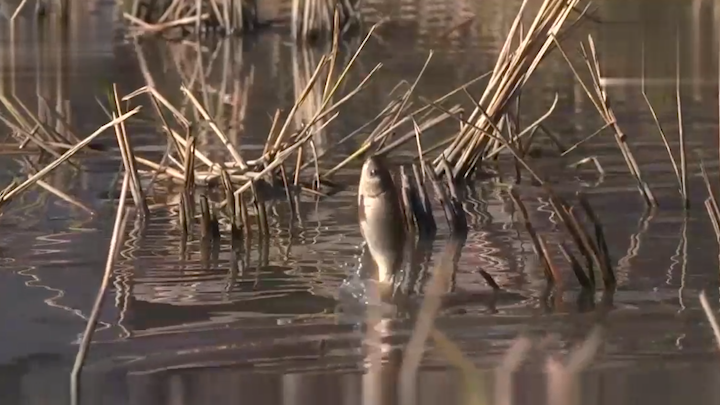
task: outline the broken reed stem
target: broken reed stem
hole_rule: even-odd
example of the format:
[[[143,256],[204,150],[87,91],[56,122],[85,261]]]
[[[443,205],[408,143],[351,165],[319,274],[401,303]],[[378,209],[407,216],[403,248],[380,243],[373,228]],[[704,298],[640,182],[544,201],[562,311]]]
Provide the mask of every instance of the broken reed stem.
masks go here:
[[[149,211],[136,166],[135,157],[129,138],[128,138],[124,121],[121,121],[114,126],[118,145],[125,168],[130,174],[132,195],[136,206],[141,216],[147,218],[149,215]],[[122,109],[118,95],[117,89],[117,85],[113,82],[112,89],[114,106],[115,112],[112,113],[112,118],[122,115]]]
[[[127,218],[126,214],[125,205],[129,183],[129,174],[126,170],[123,181],[112,235],[109,248],[104,274],[89,318],[77,353],[71,374],[71,395],[73,404],[77,404],[79,396],[79,376],[92,340],[92,338],[104,300],[106,291],[111,279],[113,266],[123,240],[124,230]]]

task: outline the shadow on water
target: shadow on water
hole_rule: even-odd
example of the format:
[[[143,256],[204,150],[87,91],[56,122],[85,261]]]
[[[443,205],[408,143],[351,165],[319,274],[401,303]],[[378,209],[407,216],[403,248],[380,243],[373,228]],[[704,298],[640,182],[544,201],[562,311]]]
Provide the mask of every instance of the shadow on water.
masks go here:
[[[638,160],[662,207],[645,211],[611,135],[600,135],[562,160],[549,138],[537,141],[536,162],[561,194],[583,187],[603,223],[619,285],[614,296],[582,296],[568,265],[561,269],[565,289],[546,297],[544,273],[507,191],[511,179],[495,178],[470,186],[463,203],[469,227],[435,323],[482,371],[481,386],[494,387],[503,356],[521,334],[541,343],[537,353],[565,353],[584,340],[596,323],[604,327],[604,341],[592,367],[579,378],[583,403],[713,403],[718,399],[716,347],[696,297],[704,289],[717,301],[717,243],[705,212],[698,208],[683,216],[671,166],[640,92],[642,54],[648,80],[648,93],[668,133],[673,133],[675,57],[666,44],[675,42],[674,25],[680,31],[683,101],[689,149],[717,150],[717,22],[720,7],[710,2],[665,3],[615,0],[601,3],[598,14],[605,24],[584,26],[579,35],[593,34],[597,41],[606,84],[621,126],[630,138]],[[408,342],[421,301],[449,235],[437,210],[438,236],[409,250],[402,299],[380,305],[373,329],[367,327],[374,310],[363,275],[368,261],[357,224],[356,187],[350,186],[328,198],[294,189],[289,202],[284,192],[265,196],[271,237],[229,242],[228,224],[221,223],[222,243],[205,244],[195,236],[183,246],[176,207],[155,211],[146,224],[131,223],[114,272],[113,282],[83,375],[83,402],[108,404],[235,403],[242,401],[264,404],[347,403],[395,403],[401,348]],[[2,90],[63,131],[87,134],[107,120],[94,98],[102,98],[108,83],[117,82],[125,95],[150,81],[184,112],[192,113],[179,90],[181,82],[206,86],[202,102],[235,144],[252,159],[260,155],[276,109],[288,109],[311,76],[322,49],[296,47],[275,30],[222,42],[163,43],[150,39],[139,42],[117,40],[112,6],[92,3],[93,15],[63,31],[52,25],[39,30],[26,20],[13,35],[1,31]],[[0,308],[23,308],[0,312],[4,343],[0,349],[0,396],[8,403],[65,403],[70,365],[102,275],[115,202],[113,182],[121,161],[92,155],[82,161],[83,171],[63,166],[44,180],[81,204],[67,203],[45,189],[32,189],[2,212],[0,225]],[[379,62],[384,66],[373,83],[314,142],[322,166],[329,169],[359,147],[360,137],[338,142],[376,116],[398,81],[414,78],[432,48],[436,53],[417,91],[431,100],[491,69],[519,2],[441,2],[431,12],[421,11],[422,2],[368,2],[368,19],[392,18],[367,46],[347,85],[351,89]],[[536,81],[522,94],[529,116],[542,115],[558,91],[558,107],[546,123],[570,146],[603,125],[561,57],[547,59]],[[439,351],[427,349],[418,375],[416,403],[463,403],[463,378]],[[566,239],[545,195],[523,178],[518,190],[535,225],[552,247]],[[538,403],[546,398],[546,377],[540,356],[531,355],[513,378],[510,403]],[[158,143],[153,114],[129,123],[140,156],[158,161],[167,146]],[[0,146],[0,185],[32,169],[8,137]],[[159,178],[149,196],[154,203],[179,201],[180,190]],[[196,144],[213,161],[223,156],[217,138],[204,135]],[[332,181],[346,185],[357,184],[357,163],[340,170]],[[602,164],[604,175],[589,167],[567,168],[590,153]],[[429,145],[457,127],[445,122],[422,138]],[[692,176],[689,189],[694,202],[706,197],[700,178]],[[504,401],[489,387],[484,392],[486,403]],[[398,162],[409,163],[414,148],[398,151]],[[479,270],[489,273],[502,290],[495,293]],[[348,58],[359,44],[350,40],[341,54]],[[718,177],[716,159],[706,159],[711,176]],[[294,125],[300,127],[312,112],[300,112]],[[321,94],[311,94],[307,104],[320,103]],[[690,161],[689,171],[698,173],[698,161]],[[99,142],[114,151],[113,138]],[[550,255],[564,264],[559,250]],[[72,117],[63,124],[56,115]]]

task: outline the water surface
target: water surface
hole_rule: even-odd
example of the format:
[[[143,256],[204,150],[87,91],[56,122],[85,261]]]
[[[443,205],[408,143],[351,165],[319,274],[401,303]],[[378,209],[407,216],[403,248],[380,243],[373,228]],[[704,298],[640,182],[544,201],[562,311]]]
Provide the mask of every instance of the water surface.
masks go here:
[[[675,102],[676,46],[679,42],[681,89],[688,150],[702,150],[713,181],[717,181],[718,138],[716,8],[711,2],[676,3],[638,0],[602,2],[596,14],[604,24],[586,23],[567,42],[566,50],[583,73],[577,42],[591,34],[597,45],[604,82],[619,122],[661,207],[646,210],[611,134],[607,131],[562,159],[546,137],[536,142],[543,155],[532,162],[567,196],[582,187],[603,222],[620,285],[611,304],[579,309],[575,299],[578,289],[569,268],[564,265],[565,295],[548,303],[542,299],[544,277],[521,221],[506,192],[510,177],[475,184],[464,204],[471,228],[457,265],[452,292],[436,323],[484,371],[485,385],[492,386],[492,370],[517,337],[555,338],[548,351],[567,354],[599,322],[606,329],[599,356],[582,378],[583,403],[713,403],[718,396],[716,346],[697,299],[703,289],[718,304],[718,247],[702,201],[706,196],[694,153],[689,163],[692,210],[684,216],[671,164],[643,98],[640,83],[644,65],[648,92],[677,155],[678,143]],[[208,257],[195,240],[189,243],[189,258],[181,257],[176,208],[157,210],[144,228],[131,221],[83,377],[83,401],[113,404],[236,403],[247,400],[257,404],[361,403],[365,336],[362,307],[352,293],[362,284],[357,275],[362,262],[361,237],[356,223],[355,188],[323,199],[302,193],[295,202],[296,220],[283,196],[271,202],[273,237],[265,241],[253,240],[237,254],[224,242]],[[17,97],[33,111],[42,108],[38,93],[52,106],[70,99],[72,123],[78,134],[88,134],[107,120],[94,97],[103,98],[106,85],[115,81],[124,95],[144,85],[148,72],[171,101],[180,103],[179,85],[201,67],[207,85],[214,89],[211,111],[225,110],[225,127],[248,158],[260,155],[275,109],[288,109],[303,86],[294,77],[310,75],[322,49],[295,49],[282,30],[270,30],[232,41],[170,44],[149,39],[137,45],[123,39],[110,4],[99,3],[92,14],[62,35],[52,27],[39,30],[27,21],[2,34],[3,92]],[[61,168],[46,181],[72,195],[97,213],[93,216],[37,188],[29,191],[3,211],[0,224],[0,324],[5,344],[0,347],[0,395],[9,403],[67,403],[69,371],[104,268],[116,202],[106,198],[121,161],[105,155],[83,159],[84,171]],[[388,100],[388,93],[400,80],[413,81],[432,49],[435,53],[416,93],[434,99],[491,69],[520,2],[444,2],[435,6],[415,1],[367,2],[367,23],[390,17],[364,51],[349,79],[348,89],[379,63],[384,64],[370,87],[354,99],[316,143],[320,152],[376,115]],[[563,60],[556,54],[546,61],[522,98],[525,124],[546,112],[557,91],[559,102],[548,124],[570,146],[604,124]],[[419,403],[462,403],[462,380],[439,352],[430,350],[419,377]],[[518,189],[539,228],[552,243],[564,237],[543,195],[524,178]],[[513,402],[536,403],[546,392],[542,361],[533,356],[514,378]],[[144,117],[129,127],[140,155],[157,159],[165,149],[164,140],[147,120],[153,118],[147,103]],[[389,317],[388,345],[401,348],[412,327],[406,316]],[[425,255],[424,270],[431,269],[443,251],[448,231],[438,210],[439,235]],[[22,170],[18,155],[0,157],[0,183],[5,184]],[[327,169],[358,148],[360,136],[330,152],[321,163]],[[243,116],[233,116],[231,105],[222,103],[236,86],[247,92]],[[391,404],[397,364],[392,354],[383,369],[387,401]],[[477,270],[488,271],[508,294],[490,306],[491,291]],[[199,147],[215,159],[225,155],[217,139],[208,134],[199,140]],[[595,156],[606,172],[602,177],[590,165],[574,171],[567,166],[587,156]],[[334,180],[347,185],[358,182],[358,164],[340,170]],[[454,122],[428,133],[428,143],[458,129]],[[157,202],[178,197],[159,186],[152,197]],[[460,94],[449,102],[469,106],[469,100]],[[349,41],[343,55],[351,55],[359,41]],[[115,141],[109,132],[102,142],[112,149]],[[397,154],[406,161],[412,149]],[[477,98],[482,85],[470,88]]]

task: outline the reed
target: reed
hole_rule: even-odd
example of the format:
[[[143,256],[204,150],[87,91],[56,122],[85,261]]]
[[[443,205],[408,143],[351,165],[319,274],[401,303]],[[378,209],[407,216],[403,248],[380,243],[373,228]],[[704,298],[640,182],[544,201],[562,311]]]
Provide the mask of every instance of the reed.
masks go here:
[[[89,318],[88,318],[85,330],[82,337],[70,376],[71,403],[75,405],[79,403],[80,377],[84,363],[92,341],[92,337],[98,321],[101,309],[105,299],[107,289],[110,283],[113,269],[120,247],[123,243],[125,226],[127,222],[128,215],[128,211],[125,207],[126,198],[126,194],[129,188],[130,179],[129,173],[125,171],[125,174],[121,189],[112,236],[109,247],[104,274]]]

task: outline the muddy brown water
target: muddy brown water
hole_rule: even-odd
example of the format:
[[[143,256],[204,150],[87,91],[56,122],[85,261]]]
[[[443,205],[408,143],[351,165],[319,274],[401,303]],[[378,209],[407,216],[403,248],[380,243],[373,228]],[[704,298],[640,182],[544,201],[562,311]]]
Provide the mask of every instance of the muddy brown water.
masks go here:
[[[503,185],[512,178],[475,184],[465,204],[470,226],[449,297],[436,323],[484,373],[478,384],[492,385],[492,369],[517,337],[555,338],[548,352],[566,355],[600,321],[605,331],[598,355],[579,379],[583,404],[633,404],[714,403],[719,397],[720,361],[712,334],[697,299],[703,289],[718,308],[718,246],[702,202],[705,196],[694,151],[689,156],[691,212],[683,216],[672,166],[640,92],[641,70],[645,65],[648,91],[677,155],[678,142],[675,107],[675,48],[679,37],[683,111],[689,151],[702,150],[713,181],[718,180],[717,18],[720,9],[710,1],[666,2],[635,0],[601,2],[597,13],[605,24],[585,24],[567,44],[577,64],[577,41],[593,34],[612,104],[644,174],[661,204],[657,210],[645,210],[611,134],[603,133],[578,150],[560,159],[548,140],[539,136],[540,157],[532,161],[561,191],[570,194],[582,187],[603,221],[619,285],[611,306],[580,309],[574,300],[578,290],[568,266],[561,267],[567,291],[550,305],[542,302],[543,274]],[[190,242],[190,259],[181,260],[175,211],[157,211],[143,230],[130,224],[83,376],[82,403],[123,404],[253,404],[370,403],[363,387],[362,281],[357,275],[362,261],[361,239],[356,219],[354,187],[319,202],[307,194],[298,199],[300,218],[293,220],[283,198],[273,202],[272,239],[264,246],[254,239],[249,256],[234,256],[227,242],[208,260],[203,260],[197,242]],[[58,170],[47,180],[98,212],[94,217],[35,188],[4,209],[0,222],[0,395],[4,404],[69,403],[69,371],[103,271],[116,203],[106,198],[120,160],[103,156],[84,160],[85,171]],[[519,2],[368,2],[366,18],[392,17],[365,49],[349,81],[356,83],[378,63],[384,64],[371,86],[349,105],[316,145],[321,151],[377,114],[387,101],[387,93],[401,80],[413,81],[431,49],[436,51],[417,92],[434,99],[491,68]],[[39,92],[53,104],[58,98],[71,100],[73,128],[85,135],[106,121],[95,100],[114,81],[125,94],[145,84],[134,44],[123,41],[110,2],[96,2],[90,14],[65,35],[21,21],[13,36],[2,26],[3,90],[14,93],[36,112]],[[179,100],[180,79],[202,65],[208,85],[219,92],[236,82],[249,89],[247,107],[236,142],[247,156],[258,156],[276,108],[288,109],[298,90],[292,74],[310,75],[319,50],[294,50],[285,33],[269,30],[238,41],[194,45],[145,42],[140,49],[157,84],[172,100]],[[548,124],[569,146],[602,126],[598,115],[561,58],[549,58],[522,98],[525,124],[544,113],[557,91],[559,103]],[[430,350],[418,377],[418,403],[463,403],[463,379],[440,353]],[[512,403],[545,403],[546,379],[542,362],[533,356],[516,374],[512,388]],[[553,242],[563,238],[542,193],[530,185],[526,174],[519,190],[540,230]],[[139,154],[157,158],[165,148],[162,139],[146,122],[130,126]],[[405,316],[387,316],[391,332],[384,343],[401,349],[412,327]],[[440,210],[435,214],[441,228],[422,267],[426,272],[442,253],[447,232]],[[16,155],[0,156],[0,183],[6,184],[21,170]],[[492,307],[479,267],[489,272],[506,292]],[[322,163],[328,168],[360,145],[357,138],[329,153]],[[392,403],[395,363],[391,358],[384,367],[385,401]],[[601,176],[589,166],[574,171],[567,166],[587,156],[596,156],[606,174]],[[357,164],[339,172],[336,181],[354,185],[358,176]],[[212,156],[223,156],[216,139],[206,136],[198,144]],[[427,135],[437,137],[456,129],[452,123]],[[488,403],[507,397],[487,390]],[[158,189],[152,199],[167,199],[167,190]],[[112,149],[114,141],[110,133],[103,142]],[[467,107],[467,98],[452,99]]]

